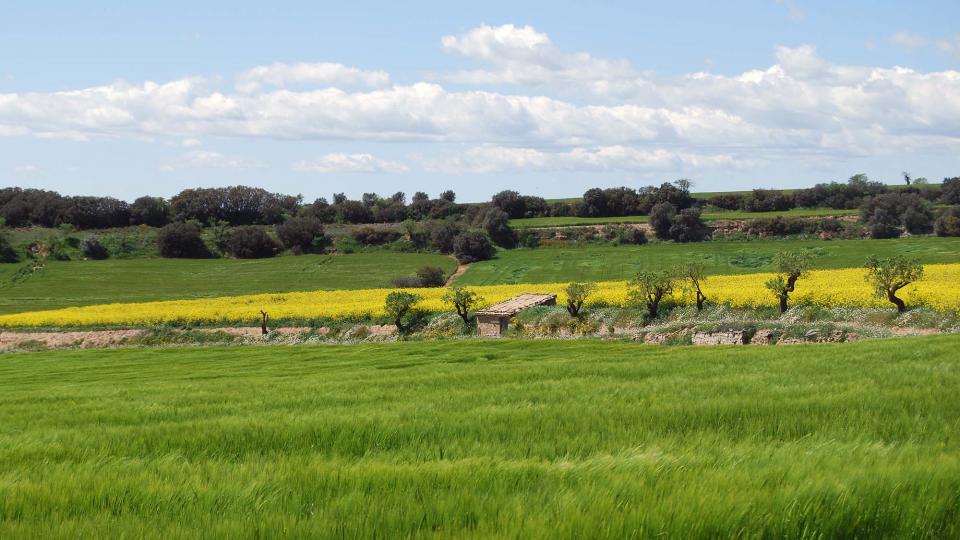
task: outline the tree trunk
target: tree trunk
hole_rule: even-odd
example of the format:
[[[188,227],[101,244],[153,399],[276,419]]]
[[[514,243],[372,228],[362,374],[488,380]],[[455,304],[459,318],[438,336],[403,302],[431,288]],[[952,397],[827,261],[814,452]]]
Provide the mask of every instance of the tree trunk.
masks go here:
[[[267,335],[269,332],[267,326],[267,322],[268,316],[267,312],[261,310],[260,312],[262,316],[261,329],[262,335]]]
[[[657,318],[658,314],[658,308],[659,300],[651,300],[653,301],[648,301],[647,305],[649,317],[653,319]]]
[[[699,289],[696,292],[697,297],[696,302],[698,312],[701,312],[703,308],[704,302],[706,298]]]
[[[896,296],[896,290],[892,290],[887,292],[888,300],[896,305],[898,310],[898,313],[902,313],[906,312],[906,307],[904,302]]]
[[[780,294],[779,303],[779,310],[781,316],[787,311],[788,307],[788,293],[784,292]]]

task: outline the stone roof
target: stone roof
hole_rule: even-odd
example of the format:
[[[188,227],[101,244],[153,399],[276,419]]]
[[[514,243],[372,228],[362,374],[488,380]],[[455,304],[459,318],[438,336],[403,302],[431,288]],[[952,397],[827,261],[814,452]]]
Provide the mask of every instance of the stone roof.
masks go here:
[[[556,294],[545,294],[525,293],[518,296],[491,306],[477,312],[478,315],[487,315],[512,316],[527,308],[556,302]]]

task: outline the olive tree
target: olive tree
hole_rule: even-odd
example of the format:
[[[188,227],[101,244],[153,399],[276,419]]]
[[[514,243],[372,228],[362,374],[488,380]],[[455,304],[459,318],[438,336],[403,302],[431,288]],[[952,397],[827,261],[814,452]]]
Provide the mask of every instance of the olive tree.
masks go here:
[[[677,279],[674,271],[667,270],[649,271],[639,273],[629,284],[630,288],[627,299],[629,304],[638,305],[642,304],[646,306],[650,318],[657,318],[659,313],[659,306],[664,296],[672,293]]]
[[[385,302],[385,312],[393,320],[398,332],[402,333],[409,329],[403,323],[403,319],[422,298],[418,295],[403,291],[394,291],[387,295]]]
[[[906,306],[903,300],[896,296],[897,292],[904,287],[921,279],[925,270],[918,260],[899,256],[890,258],[880,259],[871,256],[866,263],[867,273],[864,279],[874,288],[874,293],[877,298],[886,298],[897,307],[898,312],[902,313],[906,311]]]
[[[678,268],[678,276],[686,282],[685,289],[695,293],[696,297],[696,304],[698,312],[702,311],[706,296],[702,293],[701,285],[707,278],[705,274],[705,268],[703,263],[698,262],[694,262]]]
[[[787,311],[789,295],[794,291],[797,280],[805,275],[809,269],[812,257],[809,253],[799,252],[779,252],[774,256],[773,264],[778,275],[766,282],[765,287],[773,293],[779,300],[779,309],[781,315]]]
[[[566,304],[566,308],[571,317],[579,317],[584,304],[589,295],[596,289],[595,283],[579,282],[569,283],[565,290],[565,294],[567,299]]]
[[[458,315],[462,319],[465,326],[469,327],[470,323],[469,312],[484,300],[475,292],[462,287],[452,287],[445,292],[443,296],[443,300],[454,307]]]

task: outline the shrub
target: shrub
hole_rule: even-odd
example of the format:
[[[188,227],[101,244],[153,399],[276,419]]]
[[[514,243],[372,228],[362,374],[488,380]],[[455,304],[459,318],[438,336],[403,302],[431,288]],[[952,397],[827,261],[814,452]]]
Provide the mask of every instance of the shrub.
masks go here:
[[[512,248],[516,246],[517,242],[517,235],[513,229],[509,227],[508,223],[509,219],[507,212],[495,207],[491,207],[484,213],[481,225],[493,242],[498,245],[505,248]]]
[[[530,248],[535,248],[539,247],[541,243],[539,234],[533,230],[525,229],[518,232],[518,244],[523,247]]]
[[[298,254],[317,250],[322,248],[325,241],[323,225],[319,219],[312,217],[300,217],[288,220],[276,227],[277,236],[284,247]]]
[[[90,259],[99,260],[107,259],[109,256],[109,252],[101,243],[98,237],[92,236],[84,240],[81,245],[81,252],[83,256]]]
[[[465,264],[492,258],[495,252],[495,250],[492,244],[485,234],[478,232],[467,232],[459,234],[454,240],[453,245],[453,252],[458,261]]]
[[[420,278],[416,276],[402,276],[391,279],[391,283],[393,287],[402,289],[415,288],[420,288],[424,286]]]
[[[889,238],[898,237],[901,232],[901,227],[912,234],[920,234],[930,232],[933,228],[933,216],[929,203],[914,193],[887,193],[865,198],[860,209],[861,219],[866,225],[872,238]]]
[[[446,273],[441,267],[425,266],[420,268],[415,272],[423,287],[440,287],[446,284]]]
[[[669,229],[669,237],[678,242],[697,242],[705,240],[709,235],[709,228],[701,221],[701,211],[697,208],[688,208],[682,210],[678,215],[674,216],[672,224]]]
[[[953,178],[944,178],[942,185],[942,190],[941,201],[946,204],[960,204],[960,177]]]
[[[667,240],[671,238],[671,228],[673,225],[673,220],[676,213],[676,209],[672,204],[664,202],[654,205],[651,210],[649,216],[649,222],[654,231],[657,238],[663,240]]]
[[[228,233],[226,241],[226,252],[237,258],[248,259],[274,257],[279,247],[276,241],[270,237],[262,226],[249,225],[232,228]]]
[[[960,236],[960,207],[952,207],[947,209],[940,215],[935,224],[935,231],[937,235],[942,237],[951,236]]]
[[[157,239],[158,248],[162,257],[173,258],[206,258],[211,255],[209,250],[203,241],[199,227],[190,223],[172,223],[164,227],[158,232]]]
[[[622,244],[642,245],[648,242],[645,232],[641,228],[628,225],[606,225],[603,230],[603,236],[607,239]]]
[[[6,231],[0,230],[0,263],[14,263],[19,261],[19,257],[15,249],[14,249],[9,235]]]
[[[355,229],[351,233],[351,237],[358,242],[365,245],[381,245],[398,240],[401,236],[401,232],[394,230],[380,227],[365,226]]]

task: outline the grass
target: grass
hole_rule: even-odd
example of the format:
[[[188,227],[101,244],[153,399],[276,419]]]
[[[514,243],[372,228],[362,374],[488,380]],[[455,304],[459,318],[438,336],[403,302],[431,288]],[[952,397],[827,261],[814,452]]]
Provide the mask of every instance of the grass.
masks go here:
[[[435,537],[533,538],[636,537],[944,538],[960,536],[960,337],[950,336],[817,346],[727,348],[657,347],[597,341],[414,342],[357,346],[242,347],[42,352],[0,356],[0,538],[148,537]]]
[[[648,216],[644,215],[634,216],[600,217],[593,218],[577,217],[545,217],[514,219],[509,222],[511,226],[518,229],[580,226],[625,223],[648,223]],[[780,217],[818,217],[852,215],[857,214],[858,210],[842,210],[823,208],[798,208],[785,211],[759,212],[728,211],[716,212],[704,212],[701,217],[705,221],[728,220],[741,220]]]
[[[480,285],[510,283],[546,283],[579,280],[608,281],[633,278],[639,270],[664,268],[691,261],[703,261],[708,274],[733,274],[752,273],[772,270],[771,261],[776,252],[786,250],[808,250],[814,254],[814,268],[824,269],[861,267],[869,255],[888,257],[899,254],[914,257],[926,264],[960,262],[960,238],[917,237],[886,240],[785,240],[719,241],[686,244],[656,243],[640,246],[580,246],[576,247],[499,250],[495,259],[472,264],[456,283],[463,285]]]
[[[44,269],[23,279],[15,278],[16,273],[28,263],[0,264],[0,314],[106,303],[195,298],[258,293],[388,287],[392,278],[412,274],[418,267],[426,265],[442,267],[449,275],[457,265],[451,258],[442,255],[377,252],[334,256],[308,255],[252,260],[220,259],[193,260],[179,259],[136,259],[93,261],[48,261]]]

